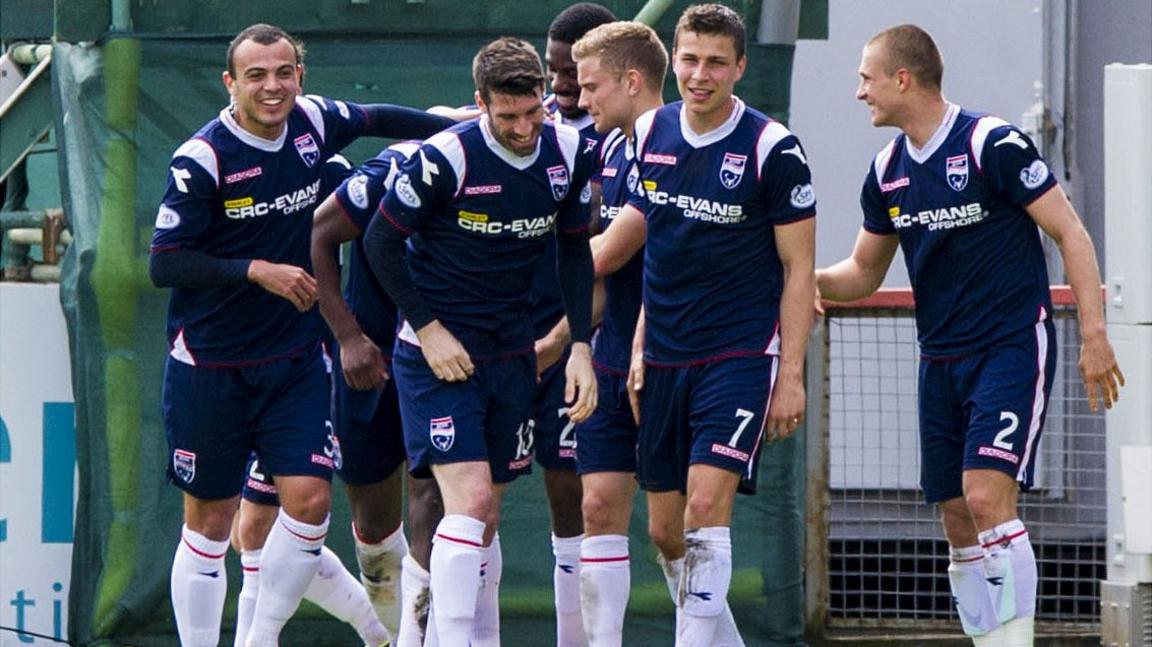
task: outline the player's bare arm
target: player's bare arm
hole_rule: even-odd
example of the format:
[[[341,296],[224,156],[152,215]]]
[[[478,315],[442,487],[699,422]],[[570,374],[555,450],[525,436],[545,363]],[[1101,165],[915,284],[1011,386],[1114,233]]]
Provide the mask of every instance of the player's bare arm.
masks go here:
[[[571,422],[576,423],[584,422],[596,409],[598,396],[596,380],[592,362],[590,345],[586,342],[577,342],[572,345],[565,371],[565,402],[569,404],[568,416]]]
[[[641,413],[641,393],[644,387],[644,356],[645,320],[645,312],[642,306],[639,314],[633,339],[631,358],[626,383],[629,396],[629,402],[632,410],[634,421],[639,425]]]
[[[257,258],[250,263],[247,273],[248,280],[259,285],[266,290],[289,301],[302,313],[308,310],[316,303],[317,288],[315,279],[303,269],[292,265],[272,263]]]
[[[595,273],[598,278],[619,270],[643,247],[646,237],[646,226],[643,212],[631,205],[625,205],[609,227],[596,237],[592,247]]]
[[[805,397],[803,368],[805,351],[813,317],[810,298],[815,289],[814,260],[815,218],[808,219],[775,227],[776,246],[783,268],[784,284],[780,306],[781,351],[777,376],[766,422],[768,438],[784,438],[792,434],[803,420],[805,408]]]
[[[1092,242],[1061,186],[1055,186],[1042,196],[1027,206],[1026,210],[1035,222],[1054,240],[1060,250],[1069,282],[1078,306],[1082,344],[1079,369],[1086,389],[1090,410],[1098,411],[1098,401],[1109,409],[1119,396],[1119,388],[1124,385],[1125,380],[1107,336],[1100,290],[1100,276]]]
[[[318,207],[314,215],[311,248],[311,254],[317,287],[317,295],[321,313],[338,341],[343,377],[352,389],[369,390],[379,388],[389,377],[379,347],[364,333],[341,293],[338,257],[340,244],[357,238],[361,231],[343,213],[339,202],[333,194]]]
[[[571,342],[570,329],[566,315],[543,337],[535,341],[535,350],[537,358],[537,374],[541,374],[558,361],[563,355],[564,351]],[[597,279],[593,287],[592,318],[592,326],[598,325],[602,319],[606,296],[602,280]]]
[[[851,301],[869,296],[881,286],[897,250],[899,245],[898,237],[894,235],[880,235],[872,233],[862,228],[859,233],[852,252],[850,256],[828,267],[816,271],[817,304],[821,297],[833,301]]]

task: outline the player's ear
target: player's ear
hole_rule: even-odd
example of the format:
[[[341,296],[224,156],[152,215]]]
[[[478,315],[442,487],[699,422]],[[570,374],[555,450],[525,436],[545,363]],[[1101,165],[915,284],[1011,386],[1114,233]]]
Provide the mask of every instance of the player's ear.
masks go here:
[[[486,112],[487,107],[480,93],[477,89],[474,93],[474,102],[477,106],[482,112]]]
[[[643,87],[644,83],[643,75],[636,69],[632,68],[627,70],[625,73],[626,87],[629,95],[632,96],[639,94]]]
[[[229,72],[226,70],[222,72],[222,81],[230,95],[234,96],[234,91],[233,87],[234,81]]]

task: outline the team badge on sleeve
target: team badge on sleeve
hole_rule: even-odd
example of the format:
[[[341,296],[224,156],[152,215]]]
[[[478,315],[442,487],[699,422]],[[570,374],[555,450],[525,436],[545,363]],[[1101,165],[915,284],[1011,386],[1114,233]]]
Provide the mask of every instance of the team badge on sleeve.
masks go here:
[[[161,205],[158,212],[155,224],[155,229],[172,229],[179,225],[180,219],[179,213],[166,205]]]
[[[176,448],[173,455],[173,468],[176,475],[186,483],[190,483],[194,480],[196,471],[196,453]]]
[[[403,204],[411,208],[415,209],[420,207],[422,203],[420,198],[412,186],[410,178],[408,174],[404,173],[397,178],[393,187],[393,190]]]
[[[295,139],[294,144],[301,158],[308,167],[313,167],[318,162],[320,155],[320,150],[309,132]]]
[[[569,177],[567,168],[563,165],[550,167],[547,170],[548,176],[554,198],[557,201],[562,201],[567,194],[569,187]]]
[[[349,197],[354,206],[361,210],[366,209],[368,205],[367,184],[367,176],[358,173],[349,179],[346,189]]]
[[[721,182],[724,187],[728,189],[733,189],[740,183],[746,166],[747,156],[730,153],[726,153],[722,162],[719,177]]]
[[[790,204],[797,209],[804,209],[810,207],[815,203],[816,199],[815,193],[812,184],[809,183],[801,185],[797,185],[792,189],[790,197]]]
[[[1049,169],[1043,160],[1035,159],[1028,168],[1021,170],[1020,177],[1022,183],[1027,189],[1031,190],[1040,186],[1047,178],[1049,173]]]
[[[449,415],[448,417],[434,418],[430,420],[430,439],[434,447],[441,451],[447,451],[454,445],[455,431],[453,418]]]
[[[956,191],[961,191],[967,186],[969,173],[968,168],[968,154],[946,157],[946,177],[949,185]]]

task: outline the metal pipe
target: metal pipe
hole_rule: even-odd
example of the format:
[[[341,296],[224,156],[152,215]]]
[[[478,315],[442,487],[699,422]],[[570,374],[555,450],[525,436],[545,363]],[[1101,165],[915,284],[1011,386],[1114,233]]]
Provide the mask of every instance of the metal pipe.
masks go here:
[[[13,62],[23,65],[36,65],[50,56],[51,52],[51,44],[18,43],[13,45],[8,48],[8,54]]]
[[[655,27],[656,23],[661,19],[666,11],[672,4],[674,0],[648,0],[635,16],[634,20],[645,24],[651,27]]]
[[[801,6],[800,0],[762,0],[759,26],[757,36],[757,43],[763,45],[795,45],[798,36]]]
[[[132,29],[131,10],[131,0],[112,0],[111,5],[111,21],[110,30],[114,32],[127,32]]]

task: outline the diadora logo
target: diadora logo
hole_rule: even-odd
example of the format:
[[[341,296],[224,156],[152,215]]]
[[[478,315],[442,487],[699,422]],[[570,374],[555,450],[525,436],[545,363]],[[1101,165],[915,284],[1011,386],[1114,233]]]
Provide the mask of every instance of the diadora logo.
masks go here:
[[[695,597],[703,601],[712,601],[713,593],[704,591],[701,592],[688,591],[684,594],[689,597]]]
[[[319,161],[320,151],[310,133],[306,133],[294,139],[294,144],[297,151],[301,158],[308,167],[313,167]]]
[[[231,184],[262,175],[262,167],[257,166],[230,174],[225,176],[224,181],[225,184]]]
[[[615,167],[605,166],[601,172],[602,177],[611,179],[616,177],[618,169]]]
[[[481,185],[464,187],[464,195],[472,196],[473,195],[483,195],[498,194],[502,192],[502,185],[496,184],[492,185]]]
[[[912,214],[901,213],[901,208],[897,206],[890,207],[888,212],[894,226],[898,229],[919,225],[927,227],[929,231],[944,230],[972,225],[980,222],[988,215],[979,202],[975,202],[964,205],[951,207],[928,209]]]
[[[275,210],[287,215],[307,208],[313,205],[318,201],[320,185],[320,180],[316,180],[311,184],[303,188],[281,195],[270,201],[256,203],[251,196],[224,201],[225,214],[228,218],[239,220],[264,216]]]
[[[1004,144],[1014,145],[1024,150],[1027,150],[1028,144],[1020,134],[1020,133],[1011,129],[1007,135],[996,142],[993,146],[994,148]]]
[[[726,152],[721,165],[719,176],[722,185],[728,189],[733,189],[740,183],[746,166],[747,156]]]
[[[429,434],[433,447],[442,452],[446,452],[454,445],[455,433],[454,422],[451,416],[435,418],[430,420]]]
[[[567,168],[562,165],[547,168],[547,173],[553,196],[556,201],[562,201],[567,194],[569,187],[569,176]]]
[[[672,155],[653,153],[645,153],[643,162],[648,163],[674,166],[677,161],[676,155]]]
[[[901,188],[907,187],[910,185],[910,181],[908,177],[902,177],[904,178],[899,178],[890,182],[881,183],[880,187],[882,193],[888,193]]]
[[[961,191],[967,186],[969,173],[968,170],[968,154],[963,154],[958,156],[953,156],[946,158],[946,177],[949,184],[955,191]]]

